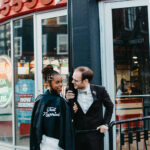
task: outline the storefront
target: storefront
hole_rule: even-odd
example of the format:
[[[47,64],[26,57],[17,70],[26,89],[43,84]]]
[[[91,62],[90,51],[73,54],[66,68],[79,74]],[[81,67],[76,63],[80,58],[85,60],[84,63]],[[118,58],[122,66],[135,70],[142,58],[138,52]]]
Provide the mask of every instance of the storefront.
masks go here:
[[[149,31],[150,27],[150,0],[130,0],[128,1],[111,1],[99,2],[100,30],[101,28],[101,51],[102,73],[102,79],[103,83],[107,88],[115,104],[115,112],[113,116],[113,120],[122,120],[150,115],[150,44],[150,35]],[[116,130],[116,135],[114,135],[117,145],[115,145],[114,149],[119,149],[119,145],[120,139],[117,134],[117,127]],[[144,149],[144,144],[145,143],[139,142],[139,149]],[[136,149],[136,143],[132,142],[134,143],[130,146],[133,150]],[[122,127],[126,130],[128,127],[128,123]],[[123,149],[129,149],[129,145],[125,145]],[[145,126],[139,122],[138,122],[138,127]],[[137,124],[132,124],[133,129]]]
[[[0,49],[0,150],[18,150],[29,149],[29,138],[30,132],[31,114],[35,99],[38,94],[41,93],[47,88],[45,83],[43,83],[41,71],[44,66],[48,64],[52,64],[54,68],[62,74],[63,77],[64,87],[63,91],[67,85],[68,77],[68,47],[67,24],[67,5],[66,0],[14,0],[2,0],[0,6]]]
[[[115,107],[112,120],[120,120],[150,115],[150,37],[149,28],[150,30],[150,0],[112,0],[108,1],[92,0],[70,0],[69,8],[71,20],[67,21],[67,0],[2,0],[0,3],[0,149],[5,150],[29,150],[29,134],[31,114],[34,103],[35,97],[46,89],[47,85],[43,83],[41,71],[43,67],[48,64],[52,64],[55,69],[61,73],[64,79],[63,93],[68,83],[68,77],[69,73],[68,68],[70,62],[75,67],[79,65],[84,65],[88,66],[94,70],[95,76],[93,83],[104,85],[109,93],[115,105]],[[68,43],[73,53],[69,60],[68,49]],[[67,23],[69,23],[69,29],[70,39],[68,39],[67,28]],[[106,140],[105,149],[108,150],[108,139],[106,135]],[[118,137],[114,133],[114,139],[119,143]],[[145,144],[139,143],[142,147]],[[119,146],[114,144],[115,148]],[[134,143],[131,149],[134,149]],[[142,126],[139,122],[138,126]]]

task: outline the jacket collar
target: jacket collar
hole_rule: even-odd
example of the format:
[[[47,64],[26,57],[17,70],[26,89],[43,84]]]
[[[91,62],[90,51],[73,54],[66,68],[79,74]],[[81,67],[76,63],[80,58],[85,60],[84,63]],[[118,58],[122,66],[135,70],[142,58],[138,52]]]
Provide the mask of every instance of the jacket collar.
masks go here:
[[[43,96],[41,100],[41,104],[46,104],[49,100],[53,100],[54,98],[57,99],[55,98],[60,98],[60,96],[58,94],[52,93],[48,90],[43,94],[42,93]]]
[[[49,89],[43,94],[55,96],[60,96],[60,94],[59,94],[53,90],[49,90]]]
[[[97,99],[97,92],[92,84],[90,84],[91,93],[93,97],[93,100],[96,101]]]

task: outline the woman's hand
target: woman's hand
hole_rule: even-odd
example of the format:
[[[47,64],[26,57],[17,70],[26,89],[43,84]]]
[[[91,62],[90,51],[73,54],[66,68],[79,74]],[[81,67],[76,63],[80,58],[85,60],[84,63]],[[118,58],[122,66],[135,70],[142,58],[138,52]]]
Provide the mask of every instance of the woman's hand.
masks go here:
[[[68,103],[70,99],[74,99],[75,98],[75,94],[72,92],[74,91],[68,90],[66,94],[66,100]]]
[[[76,103],[74,102],[73,110],[75,114],[78,110],[78,107]]]

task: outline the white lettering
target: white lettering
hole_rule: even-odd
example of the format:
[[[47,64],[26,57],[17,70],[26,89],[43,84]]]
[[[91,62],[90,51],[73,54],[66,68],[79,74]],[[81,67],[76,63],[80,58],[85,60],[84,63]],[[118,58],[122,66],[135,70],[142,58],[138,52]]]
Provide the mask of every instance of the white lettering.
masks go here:
[[[28,98],[20,98],[20,102],[31,102],[31,98],[30,97]]]
[[[34,103],[18,103],[18,107],[27,107],[32,108],[34,105]]]
[[[59,117],[60,115],[60,113],[55,113],[57,112],[52,113],[48,113],[44,112],[43,116],[48,117],[54,116],[55,117]]]
[[[56,110],[56,108],[54,107],[48,107],[47,110],[48,113],[50,111],[55,112]]]
[[[55,117],[59,117],[60,115],[61,114],[56,112],[56,107],[47,107],[46,112],[43,112],[43,116],[48,117],[54,116]]]
[[[0,94],[3,94],[8,92],[8,87],[4,87],[0,88]]]
[[[6,102],[7,101],[7,97],[5,96],[0,96],[0,103]]]

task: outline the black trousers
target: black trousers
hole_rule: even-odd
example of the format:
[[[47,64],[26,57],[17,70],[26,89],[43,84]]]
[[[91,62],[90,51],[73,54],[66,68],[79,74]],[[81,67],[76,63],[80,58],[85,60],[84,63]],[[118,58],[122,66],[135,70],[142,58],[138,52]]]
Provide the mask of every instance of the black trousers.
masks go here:
[[[78,150],[103,150],[104,148],[104,135],[99,133],[100,132],[94,132],[92,133],[82,133],[76,134],[75,141],[75,149]]]

